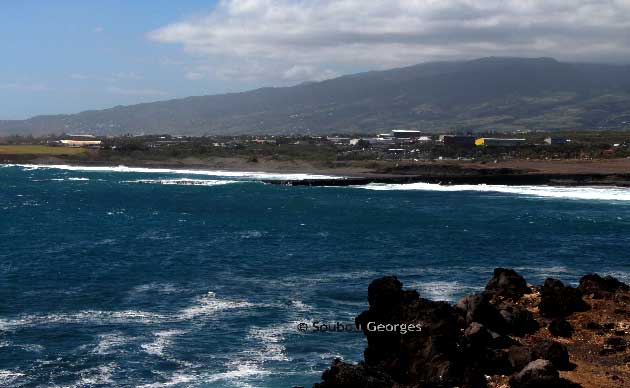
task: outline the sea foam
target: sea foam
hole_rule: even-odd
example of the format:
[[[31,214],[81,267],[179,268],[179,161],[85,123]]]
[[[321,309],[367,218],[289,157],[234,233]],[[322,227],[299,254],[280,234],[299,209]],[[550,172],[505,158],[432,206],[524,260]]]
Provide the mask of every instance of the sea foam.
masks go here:
[[[17,166],[29,171],[40,169],[56,169],[70,171],[101,172],[143,173],[175,174],[186,175],[195,175],[252,179],[291,180],[316,179],[341,179],[344,177],[315,174],[297,173],[279,173],[248,171],[205,170],[193,169],[179,169],[157,168],[118,166],[82,166],[60,165],[15,164],[9,166]]]
[[[180,312],[180,316],[185,319],[191,319],[203,315],[211,315],[219,311],[231,309],[237,309],[253,307],[255,305],[246,301],[237,301],[221,299],[217,298],[214,292],[208,292],[207,294],[197,299],[196,304],[184,309]]]
[[[626,188],[610,187],[568,187],[546,186],[519,186],[497,185],[445,185],[426,183],[410,183],[408,184],[372,184],[361,186],[352,186],[357,188],[380,191],[399,190],[435,191],[450,192],[458,192],[467,191],[503,193],[539,197],[568,199],[585,200],[630,201],[630,189]]]
[[[235,183],[241,182],[243,181],[227,180],[214,180],[194,179],[190,179],[183,178],[179,179],[158,179],[154,180],[150,179],[141,179],[137,180],[123,181],[123,183],[137,183],[150,184],[173,185],[181,185],[204,186],[213,186],[230,184]]]

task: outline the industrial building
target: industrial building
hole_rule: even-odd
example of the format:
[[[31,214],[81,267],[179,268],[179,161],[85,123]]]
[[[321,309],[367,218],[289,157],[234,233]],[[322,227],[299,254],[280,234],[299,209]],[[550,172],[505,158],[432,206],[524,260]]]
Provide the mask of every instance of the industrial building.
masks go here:
[[[77,140],[67,139],[63,139],[58,142],[63,146],[70,147],[87,147],[94,148],[98,147],[102,144],[102,140]]]
[[[570,140],[562,137],[548,137],[544,139],[544,142],[549,145],[562,145],[567,143],[571,141]]]
[[[475,145],[476,138],[473,136],[451,135],[439,135],[439,141],[444,144],[447,145],[473,146]]]
[[[421,131],[417,130],[393,130],[392,133],[394,138],[399,139],[410,139],[419,137],[422,135]]]
[[[326,137],[327,141],[328,141],[335,145],[349,145],[351,140],[349,137],[329,136]]]
[[[480,146],[515,146],[522,145],[526,143],[526,139],[508,138],[479,138],[475,140],[475,145]]]

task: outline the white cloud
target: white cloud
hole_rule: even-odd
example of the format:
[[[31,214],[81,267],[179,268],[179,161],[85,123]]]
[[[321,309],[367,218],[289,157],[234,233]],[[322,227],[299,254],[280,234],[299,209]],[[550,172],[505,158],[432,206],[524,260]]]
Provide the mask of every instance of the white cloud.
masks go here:
[[[76,80],[94,80],[104,82],[108,82],[113,83],[117,81],[127,81],[142,80],[144,77],[133,72],[116,72],[118,73],[106,74],[108,75],[96,74],[74,73],[70,74],[69,78]]]
[[[48,86],[44,84],[40,83],[30,83],[14,82],[8,83],[0,84],[0,90],[10,91],[25,92],[40,92],[49,90]]]
[[[120,72],[113,74],[113,79],[133,80],[139,80],[143,78],[143,77],[133,72]]]
[[[287,80],[309,80],[318,81],[332,78],[338,75],[335,71],[328,69],[323,70],[313,66],[305,65],[296,65],[284,71],[283,78]]]
[[[213,76],[270,80],[305,80],[333,76],[340,68],[382,68],[412,64],[432,60],[471,58],[493,55],[510,56],[552,56],[567,60],[613,61],[630,60],[630,0],[530,0],[299,0],[222,0],[212,12],[204,17],[179,21],[148,33],[154,41],[181,45],[188,54],[205,59],[207,67]],[[197,69],[188,69],[188,79],[199,79],[209,74]]]
[[[131,96],[144,97],[164,97],[168,95],[168,93],[164,91],[153,89],[149,89],[137,88],[139,89],[131,88],[123,88],[115,86],[111,86],[107,88],[108,92],[112,94]]]
[[[185,78],[189,80],[199,80],[204,79],[206,78],[206,74],[204,72],[196,71],[189,71],[185,74]]]
[[[79,73],[74,73],[70,75],[70,78],[76,80],[86,80],[90,78],[90,76],[85,74]]]

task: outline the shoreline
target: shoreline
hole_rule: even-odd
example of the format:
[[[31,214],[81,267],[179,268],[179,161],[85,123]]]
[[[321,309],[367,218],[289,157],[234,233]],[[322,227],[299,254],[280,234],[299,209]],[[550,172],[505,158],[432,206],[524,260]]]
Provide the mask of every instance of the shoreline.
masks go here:
[[[115,168],[119,167],[181,171],[189,171],[194,174],[206,172],[211,176],[213,172],[270,175],[300,175],[300,177],[276,178],[260,177],[261,182],[268,184],[294,186],[358,186],[372,184],[402,184],[423,183],[445,185],[557,186],[562,187],[630,187],[630,163],[625,160],[618,167],[608,161],[595,161],[584,163],[586,172],[577,172],[576,163],[571,164],[566,161],[512,161],[489,166],[471,163],[444,163],[432,162],[393,166],[381,166],[373,169],[363,166],[324,167],[306,163],[297,163],[293,165],[277,164],[264,162],[254,165],[231,160],[223,160],[212,163],[195,163],[181,159],[178,163],[140,160],[132,161],[100,161],[72,160],[54,157],[52,158],[28,158],[4,159],[0,164],[31,165],[46,167],[65,166],[79,168]],[[548,172],[531,168],[528,164],[542,165]],[[596,172],[598,165],[604,165],[603,172]]]
[[[351,186],[373,184],[405,184],[420,183],[437,184],[446,186],[453,185],[494,185],[517,186],[548,186],[581,187],[605,186],[610,187],[630,187],[630,174],[538,174],[502,174],[500,175],[426,175],[398,176],[350,177],[343,179],[331,179],[275,180],[267,179],[262,182],[270,184],[294,186]]]

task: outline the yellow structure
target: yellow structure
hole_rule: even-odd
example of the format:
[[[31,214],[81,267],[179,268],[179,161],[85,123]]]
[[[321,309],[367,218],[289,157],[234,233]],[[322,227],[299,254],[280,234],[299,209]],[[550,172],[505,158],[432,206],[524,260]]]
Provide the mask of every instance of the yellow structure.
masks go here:
[[[475,140],[475,146],[516,146],[521,145],[526,143],[526,139],[504,138],[479,138]]]

